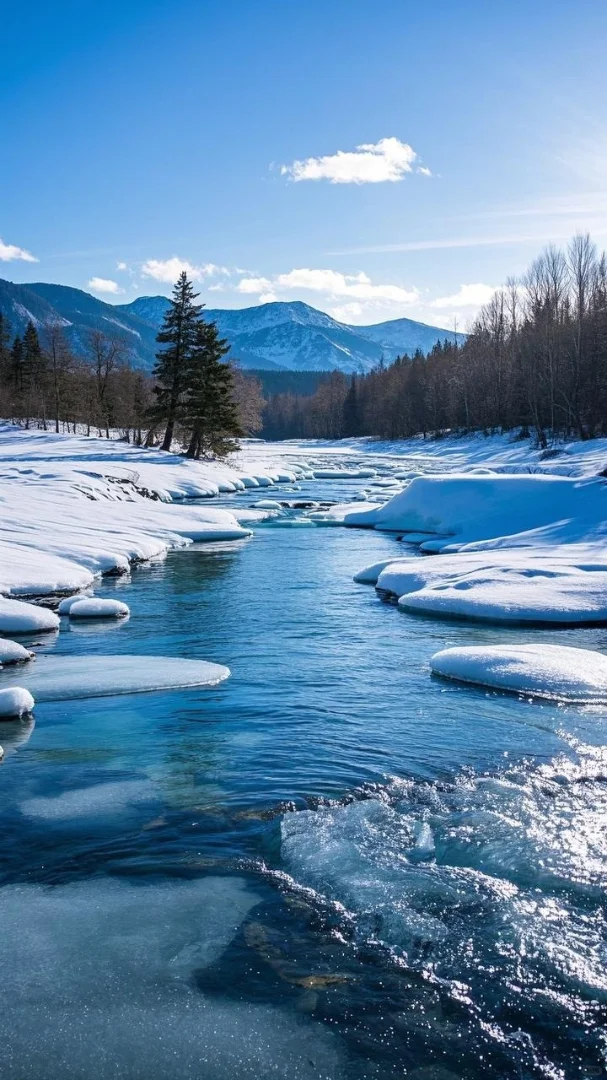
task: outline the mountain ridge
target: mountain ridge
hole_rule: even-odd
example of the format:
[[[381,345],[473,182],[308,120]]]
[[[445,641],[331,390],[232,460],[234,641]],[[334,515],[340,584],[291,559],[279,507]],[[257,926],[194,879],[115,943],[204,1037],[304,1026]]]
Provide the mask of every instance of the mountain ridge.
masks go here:
[[[418,349],[427,354],[437,341],[454,339],[454,332],[405,318],[366,326],[344,324],[302,301],[276,302],[239,309],[204,309],[204,317],[215,322],[221,335],[230,341],[232,358],[238,360],[244,369],[323,371],[338,369],[346,373],[366,373],[383,361],[389,363],[399,355],[410,355]],[[139,297],[127,304],[110,304],[80,289],[50,283],[36,282],[20,285],[0,278],[0,310],[9,320],[15,333],[22,333],[30,318],[40,328],[47,322],[60,322],[73,348],[86,352],[88,338],[93,330],[115,331],[122,336],[129,360],[134,366],[151,370],[156,350],[156,334],[170,301],[163,295]]]

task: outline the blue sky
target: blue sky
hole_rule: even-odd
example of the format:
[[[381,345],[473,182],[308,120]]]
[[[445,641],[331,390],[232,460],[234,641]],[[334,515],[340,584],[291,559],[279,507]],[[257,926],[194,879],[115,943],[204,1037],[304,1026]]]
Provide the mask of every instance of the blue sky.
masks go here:
[[[350,322],[370,322],[405,316],[464,328],[493,287],[521,272],[543,245],[589,229],[600,246],[607,242],[607,141],[605,128],[607,4],[553,0],[411,3],[407,0],[312,0],[298,4],[280,0],[111,0],[93,5],[85,0],[33,0],[3,12],[0,126],[0,275],[19,282],[47,280],[85,288],[112,302],[127,302],[139,295],[168,292],[179,265],[191,268],[203,300],[211,306],[236,307],[272,298],[304,300]]]

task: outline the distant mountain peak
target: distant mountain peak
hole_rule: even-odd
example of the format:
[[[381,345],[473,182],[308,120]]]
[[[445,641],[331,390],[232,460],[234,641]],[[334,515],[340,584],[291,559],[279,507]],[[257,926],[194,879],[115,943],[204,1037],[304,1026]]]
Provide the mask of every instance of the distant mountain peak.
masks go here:
[[[406,318],[366,326],[348,325],[300,300],[271,302],[238,309],[204,309],[204,316],[217,324],[220,334],[231,342],[231,357],[239,360],[243,368],[316,372],[338,369],[347,373],[366,373],[383,361],[390,362],[399,355],[412,354],[418,349],[427,354],[438,340],[453,340],[454,333]],[[61,322],[74,348],[85,352],[91,331],[102,328],[107,334],[114,330],[123,338],[127,355],[134,365],[148,369],[152,368],[157,347],[156,335],[171,301],[165,295],[142,296],[127,304],[110,304],[79,289],[50,283],[19,285],[0,279],[0,311],[7,316],[15,332],[22,333],[30,318],[39,328],[48,322]]]

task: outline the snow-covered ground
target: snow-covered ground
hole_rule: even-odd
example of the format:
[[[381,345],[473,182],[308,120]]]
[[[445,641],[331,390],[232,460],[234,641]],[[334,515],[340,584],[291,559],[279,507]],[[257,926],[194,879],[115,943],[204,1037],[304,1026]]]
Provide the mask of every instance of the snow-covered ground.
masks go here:
[[[269,443],[249,439],[229,464],[189,461],[177,455],[139,448],[119,441],[27,431],[6,425],[0,428],[0,633],[18,633],[28,612],[14,603],[17,596],[70,593],[89,588],[100,573],[127,572],[131,562],[157,557],[191,542],[244,539],[258,520],[277,518],[276,524],[294,523],[282,517],[279,499],[258,499],[255,506],[225,510],[200,502],[222,493],[254,495],[257,490],[315,480],[349,492],[353,501],[310,512],[306,522],[395,531],[403,538],[403,557],[390,564],[366,569],[356,576],[399,600],[402,609],[429,614],[525,623],[582,623],[607,621],[607,482],[601,474],[607,460],[607,440],[568,444],[540,452],[527,441],[497,435],[381,443],[368,439]],[[47,619],[50,627],[57,616],[35,609],[31,629]],[[411,559],[417,548],[442,557],[435,560]]]
[[[477,433],[464,436],[448,436],[438,439],[424,439],[420,437],[405,440],[381,441],[370,438],[357,438],[332,441],[320,440],[292,440],[277,444],[248,441],[244,451],[248,460],[254,459],[260,468],[263,462],[274,463],[279,455],[296,461],[301,458],[311,462],[320,457],[328,469],[327,458],[336,460],[335,469],[341,461],[355,462],[358,458],[362,468],[368,455],[378,455],[389,465],[407,464],[406,473],[487,469],[500,472],[546,472],[558,475],[594,475],[607,467],[607,439],[596,439],[585,442],[554,443],[545,450],[537,449],[529,439],[517,439],[510,434],[486,436]]]
[[[224,541],[246,538],[251,533],[234,512],[185,502],[228,492],[269,486],[278,481],[293,482],[304,470],[288,471],[268,465],[256,475],[247,473],[245,467],[187,461],[176,455],[141,449],[118,441],[27,431],[7,425],[0,428],[0,593],[7,596],[67,593],[89,586],[99,573],[126,572],[131,562],[163,555],[166,551],[196,541]],[[250,511],[241,515],[248,521],[255,517]]]

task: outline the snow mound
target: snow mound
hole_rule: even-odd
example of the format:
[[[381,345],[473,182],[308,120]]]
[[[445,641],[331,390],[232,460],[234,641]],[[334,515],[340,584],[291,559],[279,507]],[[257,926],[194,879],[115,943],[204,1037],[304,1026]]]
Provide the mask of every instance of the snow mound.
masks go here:
[[[38,632],[58,629],[60,622],[59,617],[53,612],[45,608],[21,601],[0,597],[0,633],[8,634]]]
[[[94,656],[51,656],[39,658],[35,666],[24,672],[21,680],[26,688],[40,701],[68,700],[199,686],[215,686],[230,676],[230,670],[225,666],[203,661],[159,656],[121,655]],[[0,674],[0,688],[7,678]]]
[[[261,500],[253,504],[255,509],[268,510],[283,510],[280,502],[272,500]]]
[[[544,698],[580,703],[607,703],[607,657],[592,651],[574,647],[545,644],[525,644],[514,646],[475,646],[451,648],[437,652],[430,660],[432,673],[454,680]]]
[[[497,566],[441,579],[439,566],[434,581],[415,591],[411,588],[399,597],[399,606],[402,610],[439,616],[518,624],[575,625],[607,623],[607,568],[586,570],[575,566],[553,565],[548,561],[527,565]],[[391,580],[389,567],[378,579],[378,588]],[[400,574],[399,589],[405,584]],[[412,574],[411,585],[418,575]]]
[[[74,595],[64,598],[59,604],[57,609],[58,615],[67,615],[73,605],[87,598],[87,594],[82,593],[78,593]]]
[[[35,704],[34,699],[29,691],[21,687],[8,687],[4,689],[0,689],[0,718],[20,718],[24,715],[32,712]]]
[[[129,608],[124,602],[109,598],[95,598],[80,599],[69,607],[69,616],[71,619],[76,618],[124,618],[130,614]]]
[[[8,639],[0,638],[0,665],[8,665],[18,663],[22,663],[33,659],[35,654],[21,645]]]

